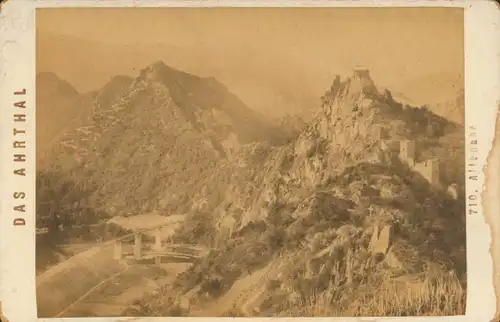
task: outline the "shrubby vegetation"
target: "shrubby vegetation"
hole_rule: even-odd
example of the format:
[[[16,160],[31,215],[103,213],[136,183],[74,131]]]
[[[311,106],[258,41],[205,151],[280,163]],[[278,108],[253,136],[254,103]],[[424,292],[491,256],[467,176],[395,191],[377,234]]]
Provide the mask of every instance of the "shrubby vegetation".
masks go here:
[[[332,176],[297,203],[278,198],[267,206],[267,216],[250,224],[228,237],[223,247],[213,251],[199,263],[194,265],[177,280],[176,288],[181,294],[198,287],[198,296],[210,301],[223,295],[241,278],[282,258],[283,254],[295,254],[295,260],[287,263],[291,271],[265,284],[267,297],[258,307],[262,316],[276,315],[310,316],[333,315],[426,315],[459,314],[465,310],[465,251],[454,246],[464,241],[464,199],[452,200],[445,193],[417,177],[407,166],[396,160],[386,165],[365,163],[345,167],[343,171]],[[384,259],[370,253],[368,246],[375,222],[391,224],[394,228],[395,238],[392,250],[403,263],[403,268],[390,268]],[[415,278],[409,295],[399,278]],[[312,259],[313,255],[334,247],[318,259]],[[235,309],[223,313],[240,315],[248,314]],[[351,194],[359,194],[359,198],[353,198]],[[159,316],[165,312],[157,308]],[[281,180],[275,180],[278,187]]]
[[[367,153],[381,139],[373,134],[376,126],[385,126],[390,140],[413,139],[417,141],[420,159],[438,156],[447,161],[443,184],[458,183],[463,172],[463,129],[429,112],[427,108],[404,107],[394,101],[389,91],[382,98],[375,92],[367,93],[365,98],[376,102],[366,108],[357,103],[340,105],[337,95],[353,81],[341,82],[338,77],[322,99],[324,108],[342,107],[345,114],[320,118],[307,126],[296,120],[284,120],[282,126],[290,125],[290,132],[276,138],[287,143],[281,146],[269,142],[254,142],[238,146],[230,155],[221,150],[221,140],[229,129],[238,130],[238,103],[233,96],[227,97],[234,105],[213,111],[200,97],[207,94],[207,88],[225,90],[213,81],[206,87],[205,81],[172,71],[160,65],[158,80],[176,87],[170,92],[153,93],[151,88],[133,97],[126,110],[115,115],[122,121],[109,128],[96,144],[84,147],[95,149],[86,165],[76,165],[67,156],[57,174],[69,178],[70,185],[46,176],[39,188],[51,201],[59,195],[64,204],[73,207],[68,213],[79,213],[89,221],[124,212],[132,214],[154,210],[167,214],[187,213],[187,219],[171,240],[177,243],[199,244],[213,249],[208,254],[178,276],[173,284],[139,301],[137,314],[183,316],[191,314],[190,309],[180,304],[184,295],[195,303],[216,303],[238,282],[271,266],[280,272],[258,281],[257,289],[265,289],[265,298],[255,305],[258,312],[247,312],[240,306],[214,308],[222,315],[281,315],[304,316],[339,315],[439,315],[463,313],[465,304],[465,248],[456,247],[465,243],[464,197],[461,193],[457,200],[450,198],[443,188],[434,187],[390,152],[384,152],[384,160],[366,162]],[[390,225],[394,231],[386,254],[372,253],[370,243],[377,224],[381,227]],[[324,121],[334,138],[326,139],[317,125]],[[241,134],[247,138],[260,135],[246,125]],[[195,97],[184,96],[189,90],[183,86],[194,86]],[[294,146],[300,139],[306,148],[302,152]],[[336,142],[336,137],[346,134],[346,142]],[[92,214],[85,213],[86,205],[92,205]],[[55,191],[42,189],[55,186]],[[351,100],[358,93],[349,93]],[[209,101],[218,102],[217,95]],[[143,119],[145,107],[149,112]],[[176,83],[178,76],[183,87]]]

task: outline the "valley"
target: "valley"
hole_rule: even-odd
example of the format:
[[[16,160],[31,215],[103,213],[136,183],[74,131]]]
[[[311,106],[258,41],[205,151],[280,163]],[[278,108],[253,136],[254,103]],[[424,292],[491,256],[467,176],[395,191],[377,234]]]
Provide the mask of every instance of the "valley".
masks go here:
[[[380,92],[368,69],[356,68],[349,78],[334,77],[314,115],[307,122],[292,115],[276,121],[253,111],[217,80],[186,73],[158,61],[142,69],[136,78],[116,77],[99,91],[78,96],[51,76],[49,86],[68,93],[70,105],[84,97],[85,104],[55,122],[38,169],[37,184],[37,228],[49,230],[37,243],[37,279],[52,274],[63,263],[88,274],[88,286],[74,294],[72,302],[50,310],[50,304],[39,303],[39,312],[61,316],[283,316],[446,315],[463,314],[465,308],[466,272],[465,268],[464,131],[461,119],[448,116],[464,109],[461,98],[452,98],[435,111],[432,106],[412,106],[398,102],[387,88]],[[156,236],[142,231],[159,228],[162,251],[169,245],[184,245],[183,254],[192,247],[205,250],[194,258],[147,255]],[[112,250],[117,240],[141,234],[129,248],[117,260]],[[73,275],[69,268],[52,288],[65,297],[63,289]],[[94,249],[91,244],[105,252],[100,258],[79,261],[79,256]]]

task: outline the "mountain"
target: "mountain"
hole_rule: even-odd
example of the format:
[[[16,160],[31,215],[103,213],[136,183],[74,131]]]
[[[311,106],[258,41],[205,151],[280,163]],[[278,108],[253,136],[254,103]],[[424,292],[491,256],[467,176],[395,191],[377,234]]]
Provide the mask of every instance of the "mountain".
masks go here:
[[[415,78],[406,82],[401,82],[395,85],[398,91],[391,91],[393,98],[404,105],[421,106],[426,106],[434,113],[458,124],[464,124],[464,103],[464,78],[462,74],[439,72],[421,77]]]
[[[465,94],[463,88],[461,91],[457,92],[454,98],[435,103],[429,104],[429,109],[435,113],[447,119],[459,124],[464,124],[465,120]]]
[[[36,81],[37,130],[37,153],[40,154],[50,143],[59,131],[67,125],[68,121],[74,118],[81,112],[80,105],[80,99],[79,94],[67,81],[60,79],[57,75],[47,72],[37,74]]]
[[[99,90],[95,92],[96,97],[95,98],[99,103],[100,105],[109,106],[116,100],[120,98],[125,92],[132,83],[134,78],[122,75],[119,75],[112,78]]]
[[[296,138],[307,124],[302,118],[296,115],[292,114],[287,114],[279,119],[279,127],[281,132],[284,137],[293,139]]]
[[[465,205],[463,192],[464,146],[463,126],[449,121],[427,109],[408,106],[395,101],[389,90],[379,91],[367,70],[356,70],[351,77],[344,80],[337,76],[322,99],[322,104],[312,121],[306,124],[295,138],[282,145],[274,146],[260,142],[245,146],[232,159],[218,162],[204,188],[190,195],[191,207],[189,218],[177,233],[175,242],[202,243],[213,248],[211,253],[180,276],[174,285],[166,286],[163,294],[186,294],[191,304],[190,308],[179,307],[179,298],[171,296],[158,300],[157,295],[143,299],[142,310],[133,314],[162,315],[177,314],[195,316],[301,316],[446,315],[463,314],[465,307]]]
[[[144,68],[133,80],[119,77],[92,96],[93,100],[71,130],[64,131],[50,153],[50,166],[37,176],[37,212],[43,214],[57,213],[74,222],[87,222],[110,216],[156,211],[166,216],[181,213],[187,218],[173,238],[174,243],[204,244],[211,249],[210,253],[177,277],[174,283],[141,301],[141,310],[130,315],[206,315],[284,316],[451,315],[464,313],[465,285],[464,127],[438,115],[427,107],[415,107],[398,102],[389,89],[379,90],[367,70],[359,69],[346,79],[336,77],[321,99],[321,104],[309,122],[287,116],[276,126],[249,108],[216,79],[197,77],[158,62]],[[191,303],[189,308],[179,308],[183,296]]]
[[[464,86],[464,75],[460,74],[443,72],[437,72],[435,73],[412,79],[406,82],[401,82],[393,86],[397,86],[397,91],[404,94],[412,102],[419,105],[430,104],[446,101],[453,99],[457,96],[457,92],[463,90]]]
[[[55,205],[60,213],[83,217],[110,216],[125,213],[139,213],[155,209],[167,213],[181,211],[191,193],[201,188],[218,161],[231,158],[244,144],[265,140],[272,145],[282,140],[279,132],[260,115],[249,108],[218,81],[212,78],[202,78],[174,69],[160,61],[143,69],[135,80],[121,76],[113,78],[100,90],[92,94],[93,101],[67,131],[60,136],[45,162],[52,165],[40,178],[48,184],[39,183],[40,187],[45,186],[39,194],[39,203],[49,203],[54,194],[58,195],[59,205]],[[43,213],[57,210],[43,209]],[[56,191],[45,191],[51,187]]]
[[[37,154],[38,166],[43,167],[52,161],[47,156],[47,151],[50,151],[53,145],[57,143],[59,136],[76,126],[88,122],[92,112],[88,107],[97,101],[104,105],[108,105],[115,99],[121,97],[124,91],[132,81],[132,78],[125,76],[116,76],[109,81],[103,88],[98,91],[92,91],[84,94],[78,93],[70,83],[62,79],[55,74],[50,72],[41,72],[37,74],[36,82],[37,88],[36,98],[37,102]]]

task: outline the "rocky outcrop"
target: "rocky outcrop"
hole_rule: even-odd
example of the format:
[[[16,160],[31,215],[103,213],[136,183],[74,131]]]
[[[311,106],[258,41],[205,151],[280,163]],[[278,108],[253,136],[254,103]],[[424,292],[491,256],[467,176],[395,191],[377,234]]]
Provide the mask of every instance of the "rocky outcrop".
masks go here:
[[[447,189],[447,192],[450,197],[455,200],[457,200],[459,196],[459,188],[457,184],[456,183],[452,183],[454,184],[449,185]]]
[[[183,212],[190,207],[186,196],[200,191],[210,179],[217,163],[241,161],[240,152],[243,145],[258,142],[273,141],[278,130],[260,115],[249,108],[222,85],[214,79],[195,76],[175,69],[159,61],[143,69],[138,77],[132,80],[127,77],[115,77],[95,95],[95,100],[84,109],[92,116],[79,121],[79,126],[65,130],[50,151],[47,161],[51,171],[57,172],[57,177],[71,177],[73,186],[85,186],[86,196],[66,193],[60,197],[61,208],[66,205],[67,210],[57,209],[59,213],[66,213],[70,216],[85,207],[97,208],[102,213],[114,212],[109,215],[118,215],[124,212],[146,212],[158,209],[175,212]],[[39,199],[44,202],[53,197],[40,192]],[[57,85],[73,96],[71,89]],[[208,194],[218,193],[212,189]],[[56,187],[62,182],[53,182]]]
[[[379,230],[379,226],[375,225],[372,237],[370,241],[369,248],[374,255],[381,254],[385,256],[390,247],[392,243],[393,233],[393,227],[390,225],[384,226],[380,232]]]
[[[387,90],[381,95],[366,70],[357,70],[347,81],[336,77],[329,91],[322,97],[323,103],[317,114],[295,139],[286,145],[270,148],[243,147],[236,157],[247,160],[246,167],[239,169],[229,166],[227,170],[229,186],[224,201],[233,203],[235,208],[215,207],[214,216],[220,216],[216,222],[223,223],[226,216],[231,226],[237,225],[229,237],[219,239],[228,246],[217,257],[217,261],[203,264],[218,270],[226,270],[228,276],[241,274],[230,269],[237,258],[242,261],[246,271],[256,260],[267,263],[284,254],[293,254],[298,260],[289,264],[295,271],[283,276],[281,289],[301,296],[293,301],[307,300],[311,290],[333,294],[343,285],[351,284],[373,290],[378,278],[392,272],[391,268],[402,271],[421,270],[424,263],[436,260],[436,250],[444,246],[425,240],[439,217],[448,223],[440,231],[445,237],[455,233],[456,221],[449,221],[447,216],[449,209],[442,208],[443,196],[427,184],[413,180],[412,173],[399,157],[399,142],[414,142],[423,154],[429,151],[428,145],[435,144],[435,132],[431,138],[427,133],[428,126],[438,124],[437,128],[447,128],[447,123],[424,110],[403,109]],[[241,212],[235,216],[236,206]]]

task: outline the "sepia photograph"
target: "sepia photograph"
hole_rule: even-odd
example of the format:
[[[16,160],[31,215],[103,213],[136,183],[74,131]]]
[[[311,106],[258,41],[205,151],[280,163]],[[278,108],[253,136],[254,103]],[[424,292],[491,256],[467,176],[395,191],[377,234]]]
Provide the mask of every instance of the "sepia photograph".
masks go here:
[[[464,62],[464,8],[343,8],[326,7],[166,8],[44,8],[36,10],[36,296],[38,317],[350,317],[373,316],[453,316],[466,314],[467,287],[466,232],[466,136]]]

